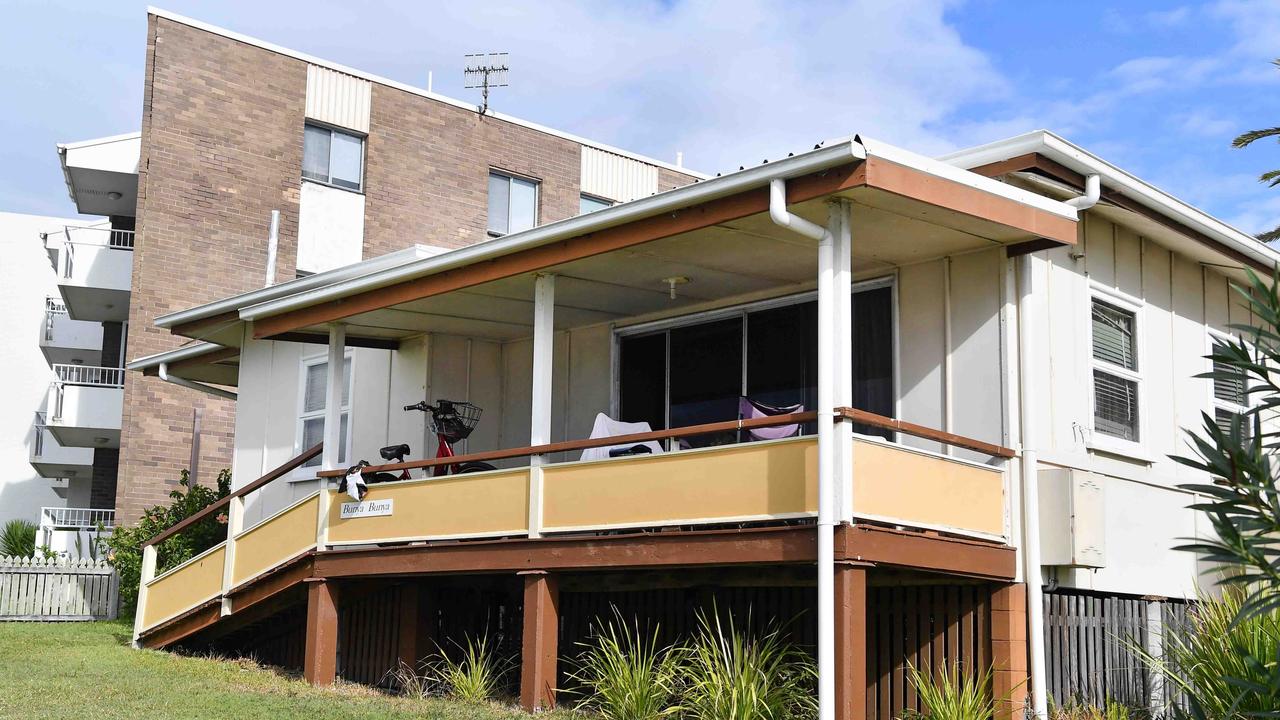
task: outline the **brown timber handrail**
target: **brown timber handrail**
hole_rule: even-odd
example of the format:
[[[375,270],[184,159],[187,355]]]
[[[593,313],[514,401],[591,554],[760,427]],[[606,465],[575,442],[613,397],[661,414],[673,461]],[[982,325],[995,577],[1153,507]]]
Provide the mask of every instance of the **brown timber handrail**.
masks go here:
[[[634,444],[651,441],[692,436],[704,434],[810,422],[817,419],[817,412],[808,411],[774,416],[710,423],[669,429],[590,439],[573,440],[534,446],[514,448],[474,453],[445,458],[435,458],[366,467],[362,469],[362,473],[388,472],[470,462],[505,459],[619,445]],[[346,473],[342,469],[318,472],[319,477],[340,477]]]
[[[1016,456],[1015,451],[1006,447],[927,427],[848,407],[840,407],[835,410],[838,417],[869,426],[896,431],[901,433],[1003,458],[1012,458]]]
[[[244,496],[261,488],[304,464],[322,453],[323,443],[315,445],[254,481],[222,498],[201,510],[144,542],[142,548],[161,542],[229,505],[231,500]]]

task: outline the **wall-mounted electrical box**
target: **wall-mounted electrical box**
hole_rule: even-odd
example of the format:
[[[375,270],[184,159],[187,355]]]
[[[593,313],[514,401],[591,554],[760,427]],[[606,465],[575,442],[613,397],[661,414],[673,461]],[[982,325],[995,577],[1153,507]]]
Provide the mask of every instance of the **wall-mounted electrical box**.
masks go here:
[[[1051,565],[1096,568],[1105,566],[1105,490],[1102,476],[1076,469],[1052,468],[1039,471],[1039,510],[1042,565]]]

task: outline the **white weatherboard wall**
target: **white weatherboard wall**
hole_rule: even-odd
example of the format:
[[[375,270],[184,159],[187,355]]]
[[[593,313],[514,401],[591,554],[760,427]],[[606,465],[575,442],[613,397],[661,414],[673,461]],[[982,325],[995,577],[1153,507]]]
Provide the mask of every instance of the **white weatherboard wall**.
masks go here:
[[[56,277],[39,236],[39,232],[56,230],[67,224],[80,224],[75,220],[6,213],[0,213],[0,256],[5,258],[5,280],[0,285],[0,339],[0,376],[8,379],[5,385],[5,401],[0,411],[0,525],[15,517],[37,523],[41,506],[64,506],[64,502],[53,490],[50,480],[37,475],[29,463],[30,443],[33,438],[34,413],[42,409],[53,376],[39,348],[44,319],[45,298],[57,295]]]
[[[315,65],[308,65],[306,102],[305,111],[308,118],[332,125],[357,131],[368,134],[371,102],[371,83],[366,80]]]
[[[1042,283],[1047,293],[1045,313],[1039,320],[1044,363],[1035,381],[1044,389],[1041,405],[1047,416],[1038,439],[1041,463],[1093,471],[1105,487],[1106,566],[1095,570],[1058,568],[1057,579],[1063,585],[1111,592],[1174,597],[1194,597],[1200,567],[1194,556],[1171,549],[1208,529],[1207,519],[1185,507],[1196,499],[1175,487],[1181,483],[1205,481],[1201,475],[1167,458],[1187,451],[1184,429],[1201,427],[1200,413],[1210,409],[1210,381],[1193,377],[1207,369],[1208,329],[1226,330],[1227,323],[1248,320],[1248,311],[1229,295],[1227,278],[1091,211],[1082,221],[1080,246],[1044,252]],[[1105,450],[1092,431],[1090,316],[1091,287],[1119,292],[1140,302],[1138,359],[1142,380],[1139,397],[1140,439],[1136,453]]]

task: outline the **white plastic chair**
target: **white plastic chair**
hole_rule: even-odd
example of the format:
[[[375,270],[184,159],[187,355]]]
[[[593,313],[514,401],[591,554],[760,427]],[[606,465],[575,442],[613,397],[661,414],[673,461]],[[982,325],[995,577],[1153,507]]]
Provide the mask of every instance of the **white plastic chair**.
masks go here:
[[[604,438],[653,431],[648,422],[623,422],[612,418],[603,413],[598,413],[595,419],[590,439]],[[610,457],[609,452],[614,449],[624,449],[640,445],[647,447],[655,454],[664,452],[661,446],[656,440],[640,443],[634,443],[585,449],[580,457],[582,461],[607,459]]]

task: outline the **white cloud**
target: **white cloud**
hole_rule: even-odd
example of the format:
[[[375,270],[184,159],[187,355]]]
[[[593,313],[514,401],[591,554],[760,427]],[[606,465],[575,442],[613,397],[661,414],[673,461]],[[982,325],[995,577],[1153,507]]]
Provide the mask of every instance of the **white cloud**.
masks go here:
[[[1219,139],[1230,137],[1239,131],[1240,125],[1238,121],[1219,115],[1208,109],[1196,109],[1182,115],[1178,120],[1179,128],[1186,134],[1199,137]]]

